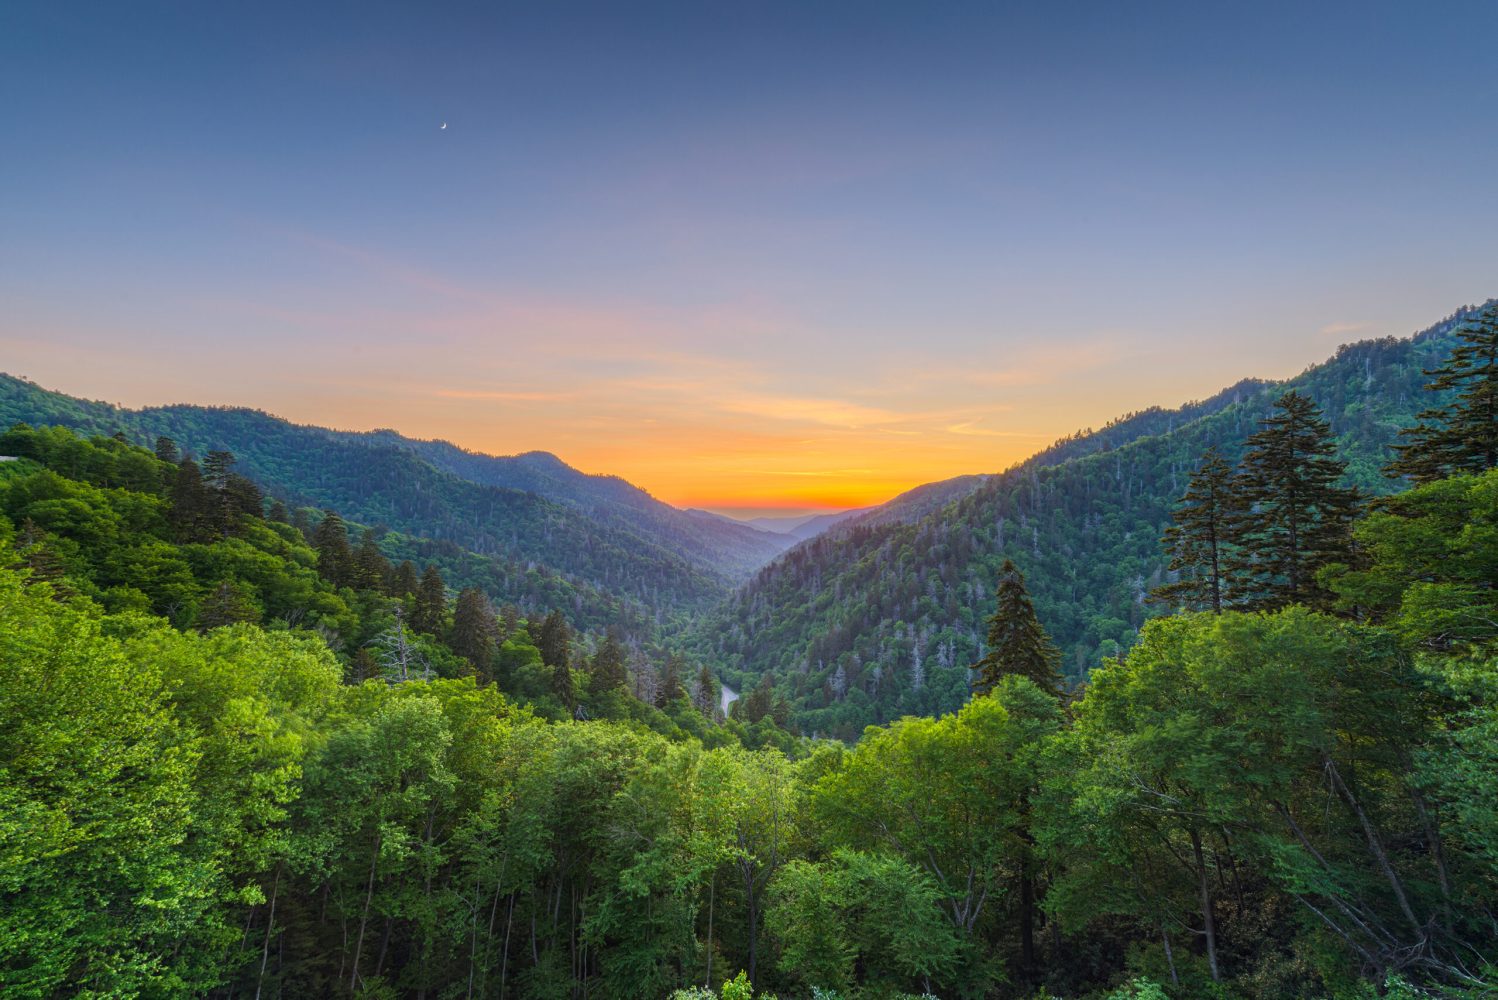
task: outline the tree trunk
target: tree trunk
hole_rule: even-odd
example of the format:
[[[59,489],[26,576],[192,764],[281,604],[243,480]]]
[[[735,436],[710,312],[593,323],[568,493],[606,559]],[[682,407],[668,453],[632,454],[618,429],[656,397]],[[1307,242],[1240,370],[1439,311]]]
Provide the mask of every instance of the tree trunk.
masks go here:
[[[1026,980],[1032,978],[1035,970],[1034,921],[1035,913],[1035,883],[1028,859],[1022,864],[1020,911],[1021,952],[1021,971]]]
[[[1192,847],[1199,875],[1200,902],[1204,925],[1207,954],[1211,974],[1214,982],[1221,982],[1216,950],[1215,921],[1211,897],[1210,884],[1199,833],[1194,827],[1191,831]]]
[[[380,845],[380,839],[377,835],[372,856],[367,885],[366,897],[362,912],[353,960],[349,989],[351,994],[356,991],[358,980],[358,970],[372,897]]]
[[[1327,770],[1337,791],[1359,819],[1370,850],[1389,883],[1401,910],[1418,939],[1424,940],[1424,932],[1407,897],[1402,884],[1389,861],[1371,820],[1343,780],[1334,762],[1328,756],[1325,760]]]
[[[263,982],[268,961],[269,945],[274,925],[274,919],[276,907],[281,867],[278,863],[273,883],[273,890],[270,902],[266,931],[264,937],[262,951],[262,962],[260,967],[255,996],[255,1000],[260,1000],[262,994]]]
[[[706,977],[704,988],[711,990],[713,946],[713,924],[716,876],[714,875],[710,883],[709,914],[706,947],[707,952]]]

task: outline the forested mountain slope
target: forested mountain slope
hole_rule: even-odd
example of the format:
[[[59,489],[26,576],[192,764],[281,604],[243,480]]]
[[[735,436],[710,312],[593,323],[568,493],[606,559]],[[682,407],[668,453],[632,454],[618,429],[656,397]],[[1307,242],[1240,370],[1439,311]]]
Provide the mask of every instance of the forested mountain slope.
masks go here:
[[[705,621],[688,643],[696,654],[722,664],[731,683],[748,688],[766,671],[796,706],[806,729],[851,738],[870,722],[955,709],[967,698],[967,667],[983,655],[983,620],[990,613],[998,567],[1010,557],[1025,574],[1042,622],[1063,650],[1066,673],[1080,678],[1101,658],[1127,649],[1153,608],[1145,598],[1165,578],[1167,561],[1158,539],[1205,448],[1215,445],[1232,462],[1282,391],[1297,388],[1317,401],[1330,423],[1351,482],[1369,493],[1387,492],[1394,485],[1379,472],[1397,431],[1428,403],[1422,370],[1437,364],[1452,348],[1451,328],[1465,311],[1412,338],[1371,341],[1342,347],[1333,358],[1282,384],[1247,380],[1209,399],[1173,410],[1151,409],[1060,443],[916,520],[880,519],[878,510],[793,549],[764,570]]]
[[[17,423],[66,426],[91,434],[122,432],[144,445],[164,434],[198,456],[219,448],[236,454],[242,471],[291,506],[334,507],[352,518],[532,569],[547,569],[661,613],[705,607],[785,546],[780,540],[742,526],[704,524],[615,478],[586,476],[550,456],[534,454],[505,459],[470,454],[445,443],[412,441],[390,432],[354,434],[296,425],[255,410],[178,406],[133,410],[67,397],[14,377],[0,375],[0,428]]]

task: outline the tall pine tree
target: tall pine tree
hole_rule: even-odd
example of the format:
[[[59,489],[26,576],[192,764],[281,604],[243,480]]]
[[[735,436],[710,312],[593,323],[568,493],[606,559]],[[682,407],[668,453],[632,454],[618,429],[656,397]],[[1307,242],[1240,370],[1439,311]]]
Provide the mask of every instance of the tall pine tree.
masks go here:
[[[1169,570],[1182,574],[1178,581],[1155,588],[1153,597],[1177,607],[1221,612],[1224,605],[1223,568],[1228,532],[1228,523],[1233,515],[1232,469],[1215,448],[1209,448],[1173,515],[1174,524],[1166,530],[1162,542],[1171,555]]]
[[[565,618],[560,611],[553,609],[543,620],[537,630],[536,639],[537,647],[545,664],[552,667],[570,665],[571,655],[571,632]]]
[[[348,541],[346,525],[342,519],[335,511],[325,510],[322,518],[313,533],[312,544],[318,555],[318,573],[335,586],[344,586],[350,584],[352,556]]]
[[[1274,413],[1264,421],[1263,429],[1248,439],[1246,456],[1233,484],[1240,508],[1229,524],[1230,551],[1225,573],[1238,605],[1254,609],[1273,609],[1296,603],[1316,608],[1329,608],[1333,596],[1317,583],[1317,571],[1331,563],[1347,561],[1351,555],[1351,524],[1359,501],[1355,490],[1340,485],[1346,465],[1335,458],[1335,445],[1328,425],[1311,399],[1293,390],[1276,401]]]
[[[358,589],[386,592],[392,570],[390,564],[378,547],[374,529],[366,528],[362,535],[359,546],[352,555],[350,571],[351,585]]]
[[[470,587],[460,591],[454,606],[453,624],[448,644],[454,652],[466,658],[482,681],[493,680],[490,671],[495,644],[495,613],[486,596],[479,589]]]
[[[208,541],[212,536],[215,522],[215,495],[205,484],[198,466],[191,458],[184,458],[178,468],[170,493],[169,519],[177,541],[183,543]]]
[[[614,630],[610,628],[603,642],[595,653],[589,665],[589,672],[592,678],[592,689],[596,692],[610,691],[625,686],[629,680],[624,649]]]
[[[1465,472],[1481,472],[1498,466],[1498,300],[1489,303],[1457,330],[1461,342],[1443,364],[1424,373],[1435,378],[1425,387],[1430,391],[1451,391],[1455,395],[1445,406],[1429,409],[1419,414],[1417,426],[1400,431],[1406,443],[1394,446],[1398,457],[1385,470],[1392,476],[1406,476],[1420,484]]]
[[[1043,690],[1060,697],[1062,684],[1059,671],[1060,653],[1039,621],[1024,584],[1023,576],[1011,560],[1006,559],[1000,571],[995,612],[989,619],[988,651],[974,668],[980,673],[974,684],[975,694],[986,694],[992,691],[1004,676],[1014,675],[1027,677]]]
[[[444,625],[447,608],[445,583],[435,565],[429,565],[423,573],[412,604],[411,625],[416,632],[440,636]]]

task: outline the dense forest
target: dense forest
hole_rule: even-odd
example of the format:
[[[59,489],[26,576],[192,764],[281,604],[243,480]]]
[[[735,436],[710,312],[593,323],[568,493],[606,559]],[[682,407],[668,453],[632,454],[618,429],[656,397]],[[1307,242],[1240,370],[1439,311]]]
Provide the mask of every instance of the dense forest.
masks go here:
[[[1315,402],[1330,423],[1338,453],[1347,463],[1344,482],[1370,495],[1389,493],[1397,484],[1382,473],[1390,445],[1426,404],[1425,371],[1441,363],[1456,344],[1454,331],[1473,310],[1465,309],[1409,340],[1388,339],[1345,346],[1330,360],[1285,383],[1245,381],[1206,401],[1174,410],[1151,409],[1063,441],[1003,474],[960,483],[960,496],[935,509],[865,515],[797,547],[773,563],[702,620],[686,644],[694,654],[722,665],[731,683],[751,687],[767,674],[807,731],[852,740],[870,723],[953,710],[969,697],[971,666],[986,654],[984,621],[1006,558],[1026,574],[1042,621],[1062,649],[1066,677],[1077,683],[1103,657],[1119,655],[1134,643],[1145,621],[1169,608],[1148,598],[1152,590],[1171,579],[1168,557],[1158,543],[1194,466],[1209,447],[1234,463],[1281,393],[1295,389]]]
[[[1262,414],[1236,403],[1205,419],[1152,544],[1169,566],[1152,598],[1162,612],[1079,686],[1048,622],[1046,562],[1004,557],[980,622],[988,637],[959,710],[869,727],[854,744],[794,736],[786,699],[760,683],[721,720],[709,666],[620,636],[574,629],[560,610],[528,614],[469,585],[452,594],[437,562],[391,561],[403,544],[341,515],[272,501],[223,449],[191,456],[164,435],[148,450],[121,439],[20,425],[0,436],[0,899],[0,990],[6,997],[845,997],[1342,999],[1493,996],[1498,973],[1498,308],[1488,308],[1433,345],[1412,417],[1389,448],[1347,447],[1324,381],[1280,387]],[[1247,434],[1213,434],[1211,420],[1253,416]],[[1043,474],[1010,489],[1048,489]]]
[[[163,434],[200,455],[216,449],[234,452],[243,472],[289,507],[334,508],[350,518],[441,544],[453,560],[461,550],[497,562],[491,595],[515,602],[555,600],[552,591],[529,595],[527,575],[541,573],[551,587],[567,585],[577,615],[599,623],[618,619],[620,602],[638,622],[659,622],[719,601],[731,587],[783,549],[789,539],[717,519],[698,517],[668,506],[617,478],[583,475],[551,456],[537,453],[509,458],[474,455],[442,442],[415,441],[388,431],[358,434],[301,426],[250,409],[176,406],[132,410],[64,396],[15,377],[0,375],[0,428],[19,422],[68,427],[89,435],[121,435],[146,447]]]

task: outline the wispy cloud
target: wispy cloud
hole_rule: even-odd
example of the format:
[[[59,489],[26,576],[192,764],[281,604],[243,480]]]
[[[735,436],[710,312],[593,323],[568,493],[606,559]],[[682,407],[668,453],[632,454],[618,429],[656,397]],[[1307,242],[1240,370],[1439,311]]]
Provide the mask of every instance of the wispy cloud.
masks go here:
[[[1333,336],[1364,331],[1370,328],[1370,324],[1365,322],[1335,322],[1321,327],[1319,331],[1322,335]]]
[[[534,391],[441,389],[435,392],[436,397],[471,400],[522,401],[563,401],[575,398],[574,393]]]
[[[902,415],[888,410],[858,404],[839,399],[821,398],[787,397],[768,395],[747,395],[723,400],[718,408],[728,412],[851,429],[896,422],[903,419]]]
[[[944,428],[947,433],[959,435],[989,437],[1034,439],[1047,437],[1048,435],[1025,431],[1014,431],[996,430],[979,427],[976,421],[967,422],[950,425]]]

